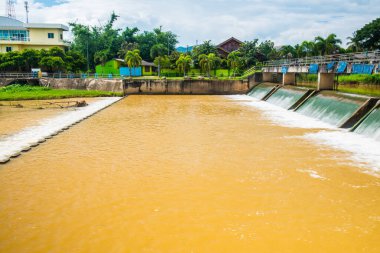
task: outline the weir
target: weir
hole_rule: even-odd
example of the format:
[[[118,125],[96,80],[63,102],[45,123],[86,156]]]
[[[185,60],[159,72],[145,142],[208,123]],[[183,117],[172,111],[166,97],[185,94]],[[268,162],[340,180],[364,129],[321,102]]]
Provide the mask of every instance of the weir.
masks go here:
[[[312,117],[330,124],[336,126],[340,126],[350,118],[354,113],[367,99],[366,97],[358,96],[351,95],[328,91],[322,91],[316,95],[311,97],[300,106],[296,111],[306,116]]]
[[[266,100],[270,103],[274,104],[286,109],[289,109],[306,94],[308,93],[309,89],[295,87],[289,86],[284,86],[286,87],[282,87],[275,92]]]
[[[376,140],[380,141],[380,102],[378,102],[376,106],[368,113],[358,125],[354,127],[353,131],[356,133],[362,134],[369,137],[373,138]]]
[[[267,95],[274,91],[276,89],[277,85],[272,83],[261,83],[253,88],[247,95],[254,97],[261,100],[267,97]]]

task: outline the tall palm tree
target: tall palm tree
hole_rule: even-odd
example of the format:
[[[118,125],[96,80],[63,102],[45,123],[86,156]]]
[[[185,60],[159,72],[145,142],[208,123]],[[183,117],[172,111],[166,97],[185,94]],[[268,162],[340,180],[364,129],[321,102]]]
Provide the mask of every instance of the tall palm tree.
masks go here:
[[[130,71],[129,70],[129,75],[131,78],[132,70],[132,69],[137,67],[141,65],[142,59],[140,55],[140,51],[137,49],[136,49],[132,51],[128,51],[125,57],[125,61],[127,65],[128,66]]]
[[[232,69],[233,71],[233,75],[235,78],[236,71],[240,65],[241,61],[240,55],[238,51],[234,51],[230,53],[227,58],[228,62],[228,67],[229,65]]]
[[[347,41],[348,48],[346,48],[350,51],[355,52],[362,51],[362,49],[360,45],[356,39],[354,38],[356,37],[347,37],[348,43]]]
[[[209,76],[209,60],[207,55],[205,54],[201,54],[200,56],[199,54],[198,61],[199,61],[199,65],[201,68],[202,72],[207,73],[208,73]]]
[[[216,72],[217,68],[221,62],[221,58],[220,58],[213,53],[210,53],[207,58],[208,58],[209,70],[209,78],[210,76],[210,72],[213,68],[214,72],[214,75],[216,75]]]
[[[303,41],[301,44],[301,48],[304,55],[307,56],[312,56],[314,55],[316,51],[316,47],[314,42],[312,41]]]
[[[158,68],[158,76],[160,76],[162,62],[166,59],[164,57],[166,52],[166,48],[163,44],[159,43],[152,46],[150,50],[150,56],[155,60],[153,61],[157,62]]]
[[[331,34],[324,38],[320,36],[319,36],[315,38],[315,43],[316,47],[319,51],[320,55],[331,54],[332,54],[341,47],[338,45],[343,43],[342,42],[340,39],[338,39],[336,34]]]
[[[181,54],[177,61],[176,62],[177,67],[179,70],[180,71],[184,73],[184,77],[186,76],[186,72],[190,69],[190,67],[192,60],[190,56],[189,55]]]

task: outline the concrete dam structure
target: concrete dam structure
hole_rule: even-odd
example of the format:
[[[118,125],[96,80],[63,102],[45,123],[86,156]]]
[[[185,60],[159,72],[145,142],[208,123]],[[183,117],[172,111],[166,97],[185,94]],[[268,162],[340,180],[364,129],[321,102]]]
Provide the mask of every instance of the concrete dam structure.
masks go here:
[[[252,88],[247,94],[248,95],[284,108],[324,122],[330,125],[350,130],[379,140],[380,138],[380,98],[371,97],[341,93],[334,91],[323,90],[321,91],[293,86],[285,86],[272,83],[260,83]]]

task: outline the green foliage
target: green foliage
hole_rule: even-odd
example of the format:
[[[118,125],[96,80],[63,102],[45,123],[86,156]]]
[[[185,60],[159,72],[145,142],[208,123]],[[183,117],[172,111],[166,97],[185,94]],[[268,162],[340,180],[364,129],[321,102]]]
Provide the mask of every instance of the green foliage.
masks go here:
[[[58,56],[46,56],[42,58],[39,64],[50,72],[55,72],[63,68],[64,64],[65,64],[62,58]]]
[[[57,47],[54,47],[48,50],[43,50],[25,49],[21,51],[14,51],[0,54],[0,71],[17,71],[30,72],[32,68],[40,68],[44,71],[52,72],[57,71],[61,71],[78,72],[85,69],[86,65],[86,61],[84,57],[79,53],[72,50],[65,53],[63,50]]]
[[[130,69],[137,67],[141,65],[142,59],[140,55],[140,51],[137,49],[136,49],[132,51],[128,51],[125,57],[125,62]],[[130,75],[131,77],[131,72],[133,71],[130,71]]]
[[[122,94],[120,93],[104,91],[99,91],[77,90],[59,90],[53,89],[46,87],[22,85],[16,84],[0,88],[0,101],[23,100],[29,100],[52,99],[64,98],[83,97],[87,97],[110,96],[121,96]]]
[[[229,67],[233,70],[233,77],[235,77],[235,76],[238,71],[238,70],[242,63],[242,60],[240,56],[240,52],[238,51],[234,51],[230,53],[227,58]]]
[[[214,44],[213,45],[209,39],[208,41],[204,41],[203,43],[199,45],[194,47],[192,53],[192,57],[194,64],[196,67],[200,67],[199,62],[199,56],[205,54],[203,55],[208,55],[211,53],[217,55],[217,48]]]
[[[355,32],[354,31],[353,38],[349,37],[350,41],[350,46],[357,50],[359,49],[370,50],[375,50],[380,49],[380,18],[377,18],[370,23],[365,25],[365,26]]]
[[[181,54],[179,58],[176,62],[177,67],[180,72],[183,72],[183,74],[185,77],[188,70],[189,70],[191,66],[192,60],[190,56],[185,54]]]
[[[221,63],[221,59],[213,53],[211,53],[207,55],[205,54],[201,54],[198,59],[199,60],[199,64],[204,73],[207,73],[208,77],[210,77],[210,71],[213,70],[214,70],[214,74],[216,75],[216,71],[218,67],[219,67]]]

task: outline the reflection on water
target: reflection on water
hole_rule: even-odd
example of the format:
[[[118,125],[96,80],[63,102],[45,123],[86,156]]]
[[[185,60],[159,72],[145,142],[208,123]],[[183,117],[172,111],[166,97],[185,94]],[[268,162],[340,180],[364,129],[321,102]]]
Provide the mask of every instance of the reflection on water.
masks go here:
[[[217,96],[130,96],[0,168],[0,252],[380,252],[380,186],[378,178],[362,173],[358,167],[347,165],[348,154],[316,145],[299,137],[317,130],[276,126],[263,116],[263,112],[249,109],[225,97]]]

